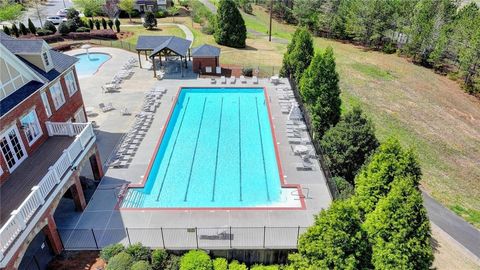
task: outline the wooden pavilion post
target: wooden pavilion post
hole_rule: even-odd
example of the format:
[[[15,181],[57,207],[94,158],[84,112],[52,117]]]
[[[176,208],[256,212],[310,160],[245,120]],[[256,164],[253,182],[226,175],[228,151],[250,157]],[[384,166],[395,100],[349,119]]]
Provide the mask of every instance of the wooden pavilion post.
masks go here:
[[[137,51],[139,64],[139,67],[142,68],[141,58],[140,55],[140,51]]]
[[[154,78],[157,78],[156,68],[155,61],[155,56],[153,56],[152,59],[152,67],[154,74]]]

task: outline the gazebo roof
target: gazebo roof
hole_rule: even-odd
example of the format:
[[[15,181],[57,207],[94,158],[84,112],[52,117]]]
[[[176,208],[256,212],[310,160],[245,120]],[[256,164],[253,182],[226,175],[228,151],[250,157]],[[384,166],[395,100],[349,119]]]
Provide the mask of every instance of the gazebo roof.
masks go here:
[[[189,47],[190,47],[191,41],[181,38],[173,36],[139,36],[137,43],[136,50],[151,50],[152,52],[150,56],[151,57],[155,55],[159,52],[165,49],[168,49],[181,56],[185,57],[187,56]]]
[[[217,47],[205,44],[198,47],[193,48],[192,51],[192,56],[195,57],[218,57],[220,54],[221,49]]]

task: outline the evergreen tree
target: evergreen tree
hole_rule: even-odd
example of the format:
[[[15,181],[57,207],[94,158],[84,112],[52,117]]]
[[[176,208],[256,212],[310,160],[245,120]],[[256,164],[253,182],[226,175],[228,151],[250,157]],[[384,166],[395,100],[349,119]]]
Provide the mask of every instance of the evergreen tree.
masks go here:
[[[100,30],[100,22],[97,18],[94,22],[96,30]]]
[[[114,22],[118,34],[120,31],[120,27],[121,23],[118,19],[117,17]]]
[[[374,128],[371,122],[363,114],[361,108],[355,107],[342,118],[339,123],[327,131],[322,139],[321,144],[326,164],[334,176],[340,176],[353,184],[354,177],[367,159],[378,146],[378,141],[375,136],[374,132]]]
[[[307,29],[303,28],[298,28],[293,35],[292,40],[287,47],[287,50],[284,55],[282,68],[280,72],[283,76],[292,76],[298,84],[303,74],[310,64],[312,60],[314,53],[313,40],[310,34]]]
[[[46,21],[43,26],[43,30],[44,29],[51,31],[53,33],[55,33],[57,30],[54,24],[50,21]]]
[[[22,35],[26,35],[28,34],[28,30],[25,25],[21,22],[19,24],[19,29]]]
[[[300,93],[305,104],[306,104],[312,120],[312,125],[317,139],[321,139],[326,131],[340,120],[341,104],[338,73],[336,72],[335,61],[332,48],[328,47],[324,52],[320,52],[315,55],[306,71],[304,73],[300,82]]]
[[[394,180],[391,190],[385,198],[380,199],[375,210],[367,215],[364,227],[368,234],[369,240],[372,245],[372,263],[375,269],[430,269],[433,259],[432,248],[430,242],[430,226],[426,211],[423,205],[421,193],[416,186],[418,181],[407,177],[405,178],[401,177]]]
[[[94,26],[94,23],[92,19],[88,19],[88,24],[90,29],[93,30]]]
[[[408,31],[409,41],[405,49],[405,52],[413,57],[415,61],[419,62],[425,65],[429,65],[429,56],[435,47],[441,32],[442,27],[451,21],[457,8],[456,2],[448,0],[420,0],[415,7],[413,12],[412,25],[409,27],[410,31]]]
[[[290,264],[289,269],[301,270],[306,269],[364,269],[370,267],[370,250],[366,232],[361,228],[362,220],[357,209],[350,199],[343,201],[334,201],[330,207],[326,210],[322,210],[319,215],[315,217],[315,224],[312,226],[300,237],[298,245],[298,254],[289,255]]]
[[[107,22],[108,26],[110,29],[111,30],[113,30],[113,26],[114,24],[112,20],[110,18]]]
[[[7,26],[3,25],[3,31],[6,35],[10,36],[11,34],[10,30]]]
[[[37,30],[35,26],[29,17],[28,22],[28,28],[30,32],[31,33],[35,35],[36,34],[36,30]]]
[[[149,30],[150,30],[157,26],[157,21],[154,14],[151,12],[147,12],[145,15],[144,23],[143,26]]]
[[[370,162],[360,171],[355,180],[355,198],[360,208],[365,214],[373,211],[378,201],[382,198],[386,196],[392,187],[392,183],[396,177],[410,177],[416,186],[421,178],[421,169],[412,150],[403,150],[398,140],[394,139],[389,139],[380,145],[377,151],[372,157]]]
[[[102,17],[101,22],[103,29],[107,29],[107,21],[103,18]]]
[[[12,24],[11,29],[13,34],[18,38],[19,36],[19,31],[16,25],[17,24]]]
[[[246,44],[246,39],[247,35],[245,23],[234,1],[232,0],[220,0],[218,4],[218,8],[216,18],[216,25],[214,35],[215,41],[219,44],[231,47],[238,48],[245,48]]]

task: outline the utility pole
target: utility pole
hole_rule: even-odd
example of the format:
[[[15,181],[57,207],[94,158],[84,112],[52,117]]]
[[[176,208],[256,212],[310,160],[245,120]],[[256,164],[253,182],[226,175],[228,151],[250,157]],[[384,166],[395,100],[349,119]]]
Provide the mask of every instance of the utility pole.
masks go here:
[[[272,22],[273,6],[273,0],[270,0],[270,13],[269,28],[269,42],[271,42],[272,30]]]

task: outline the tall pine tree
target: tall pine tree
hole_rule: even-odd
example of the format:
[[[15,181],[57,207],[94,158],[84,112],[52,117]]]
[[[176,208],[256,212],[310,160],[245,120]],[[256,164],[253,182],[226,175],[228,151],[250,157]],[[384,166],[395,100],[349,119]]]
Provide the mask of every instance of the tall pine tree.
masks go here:
[[[214,35],[215,41],[219,44],[231,47],[238,48],[246,48],[246,38],[247,36],[245,23],[234,1],[232,0],[219,0],[216,21],[216,25]]]
[[[304,72],[310,64],[314,54],[313,40],[311,35],[307,29],[303,28],[297,28],[293,35],[292,40],[287,46],[287,50],[284,55],[282,68],[280,72],[282,76],[288,77],[292,76],[298,84]]]
[[[336,68],[335,60],[332,47],[328,47],[324,52],[318,52],[314,57],[310,65],[304,73],[300,82],[300,93],[304,102],[307,106],[312,120],[312,125],[316,136],[320,139],[328,129],[336,124],[340,120],[341,106],[340,92],[339,85],[339,77]]]

